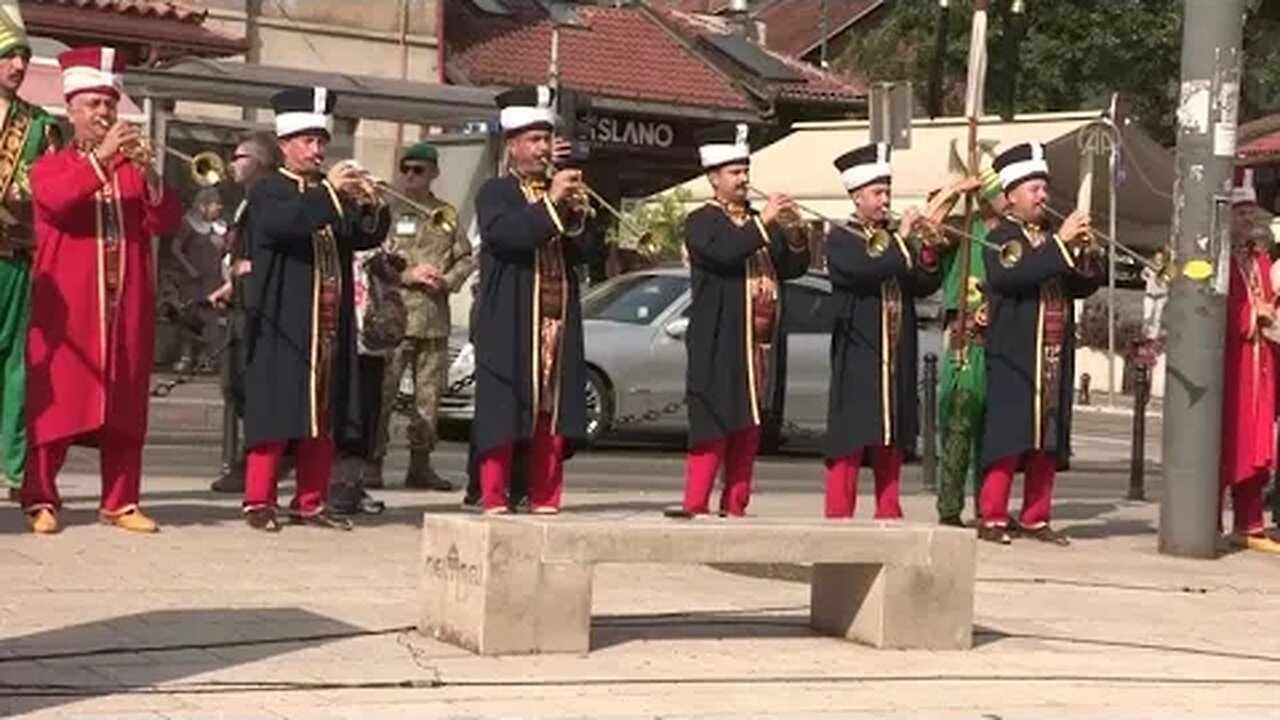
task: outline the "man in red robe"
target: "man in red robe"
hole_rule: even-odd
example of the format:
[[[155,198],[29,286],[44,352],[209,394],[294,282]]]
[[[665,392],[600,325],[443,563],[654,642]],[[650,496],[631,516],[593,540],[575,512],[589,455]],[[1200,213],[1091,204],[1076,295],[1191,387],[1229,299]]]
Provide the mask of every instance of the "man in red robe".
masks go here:
[[[1267,328],[1276,324],[1276,296],[1270,280],[1271,263],[1264,246],[1257,238],[1266,232],[1257,221],[1256,195],[1250,182],[1234,188],[1232,195],[1232,251],[1224,349],[1224,385],[1220,479],[1223,501],[1229,493],[1233,512],[1233,530],[1229,538],[1230,544],[1240,548],[1280,554],[1280,543],[1265,532],[1263,493],[1275,463],[1275,364],[1274,347],[1264,334]]]
[[[61,503],[55,481],[71,444],[97,446],[101,454],[102,490],[100,520],[136,532],[155,532],[158,525],[139,510],[142,450],[147,424],[154,328],[151,236],[172,233],[182,212],[175,194],[162,186],[149,153],[139,151],[139,130],[116,117],[125,60],[112,48],[85,47],[68,50],[59,56],[68,113],[75,141],[62,151],[44,157],[33,166],[31,177],[37,245],[33,270],[32,309],[28,339],[28,460],[20,499],[35,533],[56,533]]]

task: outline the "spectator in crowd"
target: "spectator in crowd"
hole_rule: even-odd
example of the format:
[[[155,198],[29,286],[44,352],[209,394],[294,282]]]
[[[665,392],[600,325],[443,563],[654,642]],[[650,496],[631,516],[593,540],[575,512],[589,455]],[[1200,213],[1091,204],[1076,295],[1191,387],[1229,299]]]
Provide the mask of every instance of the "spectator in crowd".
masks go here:
[[[175,282],[180,315],[192,321],[182,324],[183,346],[181,356],[174,369],[182,374],[196,368],[201,372],[213,372],[213,354],[220,345],[222,333],[218,323],[218,315],[209,300],[223,284],[222,260],[227,250],[227,225],[222,221],[223,203],[216,188],[206,187],[198,192],[178,231],[170,241],[167,254]]]

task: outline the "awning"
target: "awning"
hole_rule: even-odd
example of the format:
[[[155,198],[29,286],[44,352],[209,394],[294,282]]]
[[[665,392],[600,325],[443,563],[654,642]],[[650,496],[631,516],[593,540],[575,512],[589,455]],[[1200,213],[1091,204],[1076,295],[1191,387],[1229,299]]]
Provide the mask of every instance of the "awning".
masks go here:
[[[189,59],[161,68],[130,67],[125,76],[126,88],[135,96],[263,108],[269,108],[271,96],[283,89],[322,86],[334,91],[338,97],[334,115],[345,117],[419,124],[440,124],[487,120],[498,114],[494,100],[497,90],[436,84],[233,62]]]
[[[766,192],[784,192],[814,211],[833,218],[846,218],[853,208],[831,161],[843,152],[870,142],[868,121],[798,123],[791,134],[751,155],[752,185]],[[1164,245],[1169,241],[1172,212],[1171,190],[1176,169],[1174,155],[1131,124],[1123,130],[1124,181],[1118,187],[1118,233],[1122,242],[1146,249]],[[1005,123],[997,117],[983,118],[978,134],[980,141],[999,141],[993,152],[1021,142],[1036,141],[1044,143],[1055,182],[1052,205],[1062,211],[1075,207],[1081,161],[1079,131],[1102,116],[1099,111],[1029,115]],[[950,175],[949,164],[952,141],[963,158],[967,147],[967,121],[962,118],[942,118],[914,122],[910,149],[893,151],[893,208],[899,211],[909,205],[924,207],[928,194],[942,185]],[[1107,158],[1095,160],[1092,208],[1095,228],[1106,232],[1108,208]],[[710,185],[701,175],[679,186],[691,192],[694,203],[710,199]]]

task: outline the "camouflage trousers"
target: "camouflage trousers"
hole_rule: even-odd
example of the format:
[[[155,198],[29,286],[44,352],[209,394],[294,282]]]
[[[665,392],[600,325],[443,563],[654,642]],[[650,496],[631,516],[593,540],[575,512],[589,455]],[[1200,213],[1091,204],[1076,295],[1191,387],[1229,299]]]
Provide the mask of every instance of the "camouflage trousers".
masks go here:
[[[389,436],[390,415],[398,393],[401,379],[406,371],[412,373],[414,393],[408,436],[411,451],[414,455],[425,456],[433,450],[437,441],[437,415],[440,398],[445,393],[448,364],[448,338],[406,338],[388,359],[383,384],[383,400],[377,440],[373,454],[375,458],[385,457]]]

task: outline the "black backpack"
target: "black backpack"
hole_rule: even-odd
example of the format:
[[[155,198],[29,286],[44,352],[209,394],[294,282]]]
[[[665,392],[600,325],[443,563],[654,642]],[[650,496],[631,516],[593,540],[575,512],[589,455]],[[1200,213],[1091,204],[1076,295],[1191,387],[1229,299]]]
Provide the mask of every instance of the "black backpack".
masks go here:
[[[381,249],[372,253],[364,259],[363,266],[366,277],[367,293],[362,324],[362,343],[366,350],[375,353],[387,352],[397,347],[404,340],[407,324],[407,314],[400,288],[401,275],[407,266],[405,259],[398,254]]]

